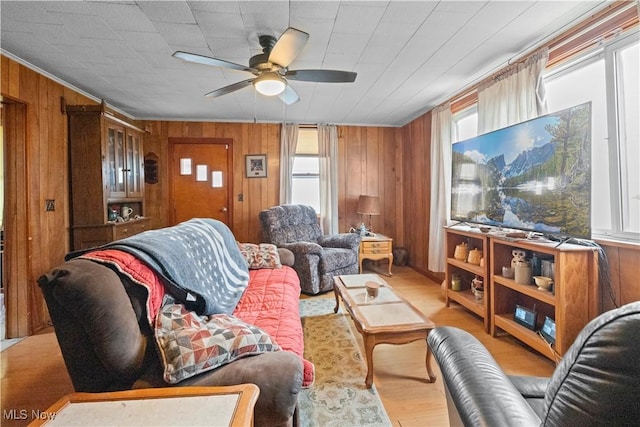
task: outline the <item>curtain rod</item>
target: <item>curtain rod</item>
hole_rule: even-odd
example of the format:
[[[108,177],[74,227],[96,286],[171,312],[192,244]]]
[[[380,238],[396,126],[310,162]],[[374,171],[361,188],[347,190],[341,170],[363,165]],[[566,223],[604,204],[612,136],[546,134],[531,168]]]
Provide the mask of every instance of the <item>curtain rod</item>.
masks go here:
[[[581,16],[589,15],[589,17],[581,21],[576,25],[572,23],[566,25],[549,36],[544,37],[533,43],[519,53],[513,56],[504,64],[496,67],[476,79],[456,94],[442,101],[438,102],[434,108],[437,108],[447,102],[453,104],[465,100],[467,97],[476,93],[478,88],[483,82],[497,74],[503,69],[515,63],[525,60],[530,56],[536,53],[538,49],[547,46],[551,52],[552,49],[551,44],[558,43],[564,38],[570,36],[572,31],[580,30],[582,26],[592,26],[602,23],[603,17],[609,19],[629,10],[632,7],[636,8],[636,2],[618,1],[601,7],[595,7],[590,11]],[[552,47],[555,51],[559,46]],[[514,57],[519,59],[514,61]]]

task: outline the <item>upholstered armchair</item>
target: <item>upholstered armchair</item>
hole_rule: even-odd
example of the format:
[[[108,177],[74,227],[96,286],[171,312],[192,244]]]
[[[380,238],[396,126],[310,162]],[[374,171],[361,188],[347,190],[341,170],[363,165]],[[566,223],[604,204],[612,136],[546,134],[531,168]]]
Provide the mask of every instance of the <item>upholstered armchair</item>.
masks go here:
[[[585,326],[558,365],[550,378],[538,377],[507,376],[482,344],[471,334],[453,327],[438,327],[429,334],[428,343],[440,367],[444,383],[451,426],[618,426],[637,425],[640,417],[640,302],[634,302],[602,314]]]
[[[298,274],[303,293],[312,295],[329,291],[333,289],[333,277],[337,275],[350,274],[357,274],[359,269],[358,262],[358,255],[360,236],[353,233],[344,233],[333,235],[323,235],[320,228],[315,210],[311,206],[289,204],[274,207],[261,211],[259,215],[264,241],[292,251],[295,255],[294,268]]]

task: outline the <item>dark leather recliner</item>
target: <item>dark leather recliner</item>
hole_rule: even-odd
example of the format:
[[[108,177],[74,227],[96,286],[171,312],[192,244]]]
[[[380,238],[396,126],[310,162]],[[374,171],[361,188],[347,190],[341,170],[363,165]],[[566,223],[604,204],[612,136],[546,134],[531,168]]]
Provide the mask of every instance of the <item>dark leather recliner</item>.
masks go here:
[[[358,255],[360,240],[360,236],[353,233],[341,233],[333,235],[323,235],[318,220],[316,212],[311,206],[292,204],[285,204],[260,211],[259,216],[262,230],[263,240],[279,247],[288,249],[294,253],[295,257],[293,268],[299,276],[301,289],[303,293],[312,295],[333,290],[333,277],[338,275],[355,274],[359,273]]]
[[[445,388],[451,426],[581,426],[611,426],[638,425],[640,418],[640,302],[635,302],[604,313],[586,325],[562,359],[550,378],[536,377],[506,376],[486,349],[475,337],[463,330],[451,327],[438,327],[429,334],[428,343],[441,370]]]

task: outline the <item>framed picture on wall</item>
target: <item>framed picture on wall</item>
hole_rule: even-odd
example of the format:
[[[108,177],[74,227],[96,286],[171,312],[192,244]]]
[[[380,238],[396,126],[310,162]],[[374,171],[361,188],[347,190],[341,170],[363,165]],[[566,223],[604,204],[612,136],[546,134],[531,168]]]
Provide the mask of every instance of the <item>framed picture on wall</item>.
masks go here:
[[[246,178],[254,178],[267,177],[267,164],[266,160],[267,156],[263,154],[258,155],[245,155],[246,169]]]

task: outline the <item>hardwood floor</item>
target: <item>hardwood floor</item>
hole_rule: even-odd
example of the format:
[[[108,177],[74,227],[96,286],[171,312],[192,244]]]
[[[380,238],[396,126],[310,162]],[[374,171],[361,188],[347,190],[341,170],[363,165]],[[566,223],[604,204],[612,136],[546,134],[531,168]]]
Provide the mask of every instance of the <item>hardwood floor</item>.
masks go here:
[[[53,332],[29,337],[1,353],[1,392],[2,426],[26,426],[31,420],[32,410],[44,410],[64,395],[74,391]],[[418,342],[402,345],[378,345],[374,351],[374,383],[392,422],[396,426],[448,426],[448,420],[442,381],[439,377],[433,385],[425,382],[426,371],[424,363],[426,351],[425,342]],[[486,345],[498,362],[508,374],[533,375],[550,375],[554,369],[554,363],[509,337],[494,338],[484,333],[482,320],[458,306],[445,307],[439,284],[435,283],[407,267],[393,266],[393,277],[382,276],[399,293],[434,321],[436,325],[450,325],[464,328],[476,336]],[[435,374],[441,376],[436,362],[432,361]],[[333,298],[333,294],[329,293],[315,298]],[[381,263],[380,271],[386,270],[386,263]]]
[[[374,350],[374,382],[388,414],[394,426],[449,426],[443,385],[436,361],[432,359],[432,366],[437,376],[436,383],[430,384],[423,380],[426,376],[425,360],[426,352],[426,344],[420,341],[403,345],[377,345]],[[484,325],[481,319],[453,302],[449,308],[445,307],[440,285],[421,275],[410,268],[393,266],[393,277],[381,276],[400,294],[428,317],[438,326],[448,325],[462,328],[470,332],[480,340],[488,349],[507,374],[543,376],[551,375],[556,366],[552,361],[525,347],[520,342],[509,337],[494,338],[484,332]],[[384,262],[377,271],[386,272]]]

